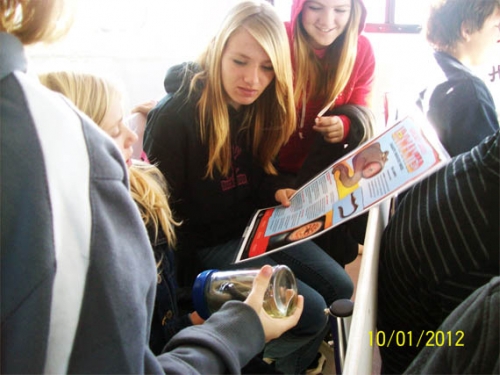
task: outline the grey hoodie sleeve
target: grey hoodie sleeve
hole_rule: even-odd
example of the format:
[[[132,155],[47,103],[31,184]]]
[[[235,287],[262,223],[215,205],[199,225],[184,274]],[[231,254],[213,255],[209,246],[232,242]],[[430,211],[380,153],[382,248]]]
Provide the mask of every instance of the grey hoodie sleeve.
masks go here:
[[[236,301],[229,301],[216,313],[211,316],[204,324],[185,328],[172,338],[166,346],[166,353],[158,357],[165,373],[194,374],[207,374],[240,373],[243,366],[263,349],[265,343],[263,330],[259,319],[255,311],[244,303]]]

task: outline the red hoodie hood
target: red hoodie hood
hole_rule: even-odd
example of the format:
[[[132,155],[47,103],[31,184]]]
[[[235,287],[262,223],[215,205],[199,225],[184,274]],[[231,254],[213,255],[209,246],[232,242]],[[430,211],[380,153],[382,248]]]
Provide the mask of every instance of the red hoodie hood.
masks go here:
[[[296,24],[296,21],[299,15],[302,10],[304,5],[307,0],[293,0],[291,11],[291,16],[290,21],[285,23],[285,25],[291,41],[293,37],[294,28]],[[359,34],[364,30],[367,12],[362,0],[352,0],[358,2],[361,6],[362,11],[359,28]]]

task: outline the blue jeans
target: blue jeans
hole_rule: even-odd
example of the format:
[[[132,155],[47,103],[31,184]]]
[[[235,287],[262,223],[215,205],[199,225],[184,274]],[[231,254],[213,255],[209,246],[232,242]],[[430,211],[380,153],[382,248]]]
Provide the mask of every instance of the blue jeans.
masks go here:
[[[277,369],[286,373],[298,374],[304,372],[307,367],[314,359],[326,332],[327,320],[324,309],[337,299],[350,298],[353,292],[353,285],[352,281],[344,269],[311,240],[268,255],[237,264],[231,264],[235,257],[239,247],[239,240],[236,239],[223,244],[198,251],[198,257],[204,269],[232,269],[254,267],[260,267],[266,264],[272,265],[285,264],[293,271],[296,277],[299,294],[304,295],[304,309],[298,324],[279,338],[268,343],[264,351],[264,356],[275,360]]]

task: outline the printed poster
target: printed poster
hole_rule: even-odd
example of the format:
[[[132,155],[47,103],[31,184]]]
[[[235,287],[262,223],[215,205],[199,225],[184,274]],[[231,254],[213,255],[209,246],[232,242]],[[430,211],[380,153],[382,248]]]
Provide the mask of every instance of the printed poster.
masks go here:
[[[241,262],[279,250],[310,239],[363,213],[383,201],[408,188],[448,162],[451,159],[440,143],[432,127],[420,116],[408,116],[387,129],[381,134],[368,141],[337,161],[298,190],[291,199],[291,207],[277,206],[257,211],[247,227],[243,235],[239,252],[235,262]]]

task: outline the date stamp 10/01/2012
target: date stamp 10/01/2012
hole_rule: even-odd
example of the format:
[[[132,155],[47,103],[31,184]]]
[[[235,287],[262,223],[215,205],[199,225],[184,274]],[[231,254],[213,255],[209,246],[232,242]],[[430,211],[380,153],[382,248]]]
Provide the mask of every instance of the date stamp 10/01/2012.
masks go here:
[[[439,347],[448,346],[463,347],[464,332],[460,330],[454,332],[450,331],[431,331],[422,330],[418,336],[412,331],[398,331],[394,330],[390,333],[383,331],[369,331],[370,346],[387,347],[391,345],[400,346],[413,346],[418,347],[431,346]]]

